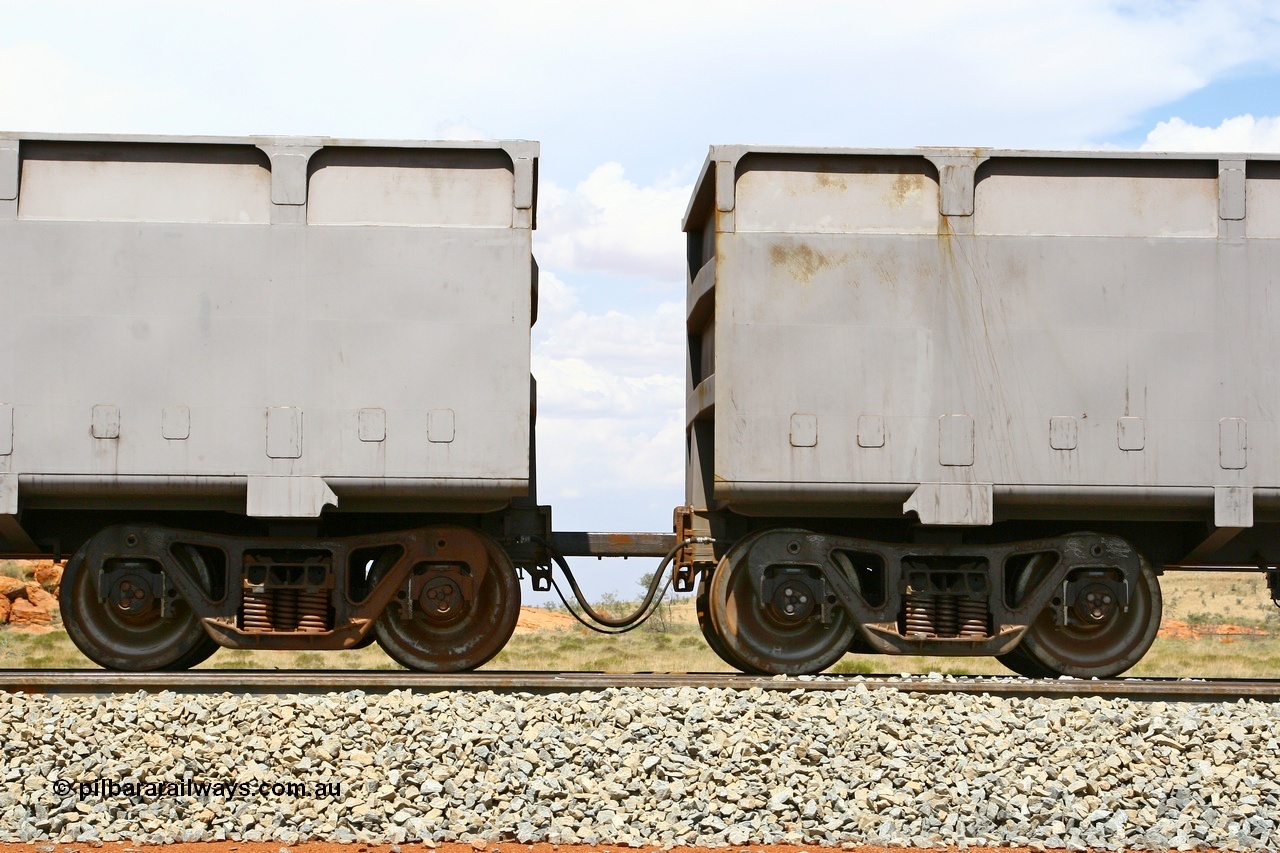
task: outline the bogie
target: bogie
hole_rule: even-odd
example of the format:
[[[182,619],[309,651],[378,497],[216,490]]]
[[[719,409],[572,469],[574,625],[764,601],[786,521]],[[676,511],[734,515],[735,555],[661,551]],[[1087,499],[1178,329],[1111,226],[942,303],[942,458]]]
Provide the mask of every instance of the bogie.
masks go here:
[[[123,525],[105,529],[90,539],[67,566],[61,593],[62,616],[73,641],[89,658],[108,668],[139,670],[182,669],[206,660],[217,647],[304,650],[358,648],[377,639],[394,658],[410,668],[447,673],[476,667],[496,654],[509,639],[519,613],[519,592],[513,565],[499,544],[480,530],[457,525],[441,525],[402,532],[333,539],[281,538],[252,539],[143,525]]]
[[[1148,562],[1119,537],[1088,533],[986,546],[890,544],[787,527],[752,533],[728,549],[711,575],[699,613],[707,638],[725,661],[747,671],[794,674],[820,672],[849,651],[872,651],[889,654],[994,655],[1018,674],[1033,676],[1114,677],[1131,667],[1151,647],[1161,616],[1159,583]],[[882,575],[883,589],[874,592],[862,585],[868,562]],[[870,557],[855,561],[849,554]]]

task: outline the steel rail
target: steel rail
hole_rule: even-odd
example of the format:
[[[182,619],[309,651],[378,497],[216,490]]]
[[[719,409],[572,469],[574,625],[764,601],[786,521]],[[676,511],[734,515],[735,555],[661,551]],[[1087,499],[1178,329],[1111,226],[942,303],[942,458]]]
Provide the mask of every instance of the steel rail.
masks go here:
[[[1280,701],[1280,680],[1112,679],[1108,680],[1030,679],[1011,677],[846,675],[774,677],[721,673],[643,673],[478,671],[443,675],[414,672],[276,670],[201,670],[178,672],[130,673],[95,670],[35,670],[1,669],[0,691],[11,693],[101,694],[145,692],[282,694],[360,691],[374,694],[406,689],[413,692],[477,691],[545,693],[602,691],[611,688],[660,689],[688,687],[740,690],[797,691],[828,691],[863,688],[868,690],[889,689],[918,694],[983,694],[1005,698],[1097,698],[1206,703],[1231,702],[1239,700]]]

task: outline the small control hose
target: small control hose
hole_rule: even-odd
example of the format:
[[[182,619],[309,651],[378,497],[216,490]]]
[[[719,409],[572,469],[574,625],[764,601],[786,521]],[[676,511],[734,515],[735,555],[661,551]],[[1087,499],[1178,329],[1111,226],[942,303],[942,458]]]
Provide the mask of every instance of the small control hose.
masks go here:
[[[636,611],[624,617],[616,618],[599,613],[586,600],[565,558],[548,542],[540,538],[536,541],[544,546],[554,562],[563,572],[578,604],[586,615],[586,619],[573,608],[552,576],[552,585],[561,601],[578,622],[597,633],[618,634],[626,633],[643,625],[657,610],[671,583],[670,576],[662,583],[668,567],[680,550],[689,545],[714,543],[714,539],[707,537],[691,537],[677,544],[665,556],[654,573],[646,595]]]

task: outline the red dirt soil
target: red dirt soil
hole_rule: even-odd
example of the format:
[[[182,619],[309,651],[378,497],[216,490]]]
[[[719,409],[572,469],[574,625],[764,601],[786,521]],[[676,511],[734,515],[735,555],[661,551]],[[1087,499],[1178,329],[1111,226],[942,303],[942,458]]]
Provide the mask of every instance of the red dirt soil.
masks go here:
[[[1265,636],[1269,633],[1262,629],[1229,624],[1201,624],[1193,625],[1184,621],[1173,619],[1164,619],[1158,633],[1159,638],[1195,640],[1204,637],[1218,637],[1223,642],[1233,642],[1236,636]]]
[[[522,606],[515,633],[520,634],[548,630],[566,630],[573,627],[577,623],[569,613],[552,611],[538,607]],[[270,853],[278,853],[277,850]]]

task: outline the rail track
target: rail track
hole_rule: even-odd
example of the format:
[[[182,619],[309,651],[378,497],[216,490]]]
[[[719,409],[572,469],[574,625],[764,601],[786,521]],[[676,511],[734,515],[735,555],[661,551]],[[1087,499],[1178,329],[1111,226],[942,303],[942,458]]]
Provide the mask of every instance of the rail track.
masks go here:
[[[606,690],[610,688],[656,689],[698,687],[739,690],[830,691],[864,687],[869,690],[888,688],[918,694],[983,694],[1012,698],[1058,698],[1081,697],[1124,698],[1135,700],[1216,703],[1240,700],[1280,701],[1280,680],[1105,679],[1093,680],[960,676],[893,676],[885,675],[773,677],[720,673],[641,673],[489,671],[442,675],[413,672],[278,670],[213,670],[131,673],[96,670],[0,670],[0,691],[12,693],[105,694],[168,690],[191,693],[240,693],[269,694],[342,692],[356,690],[374,694],[406,689],[419,692],[478,691],[546,693]]]

